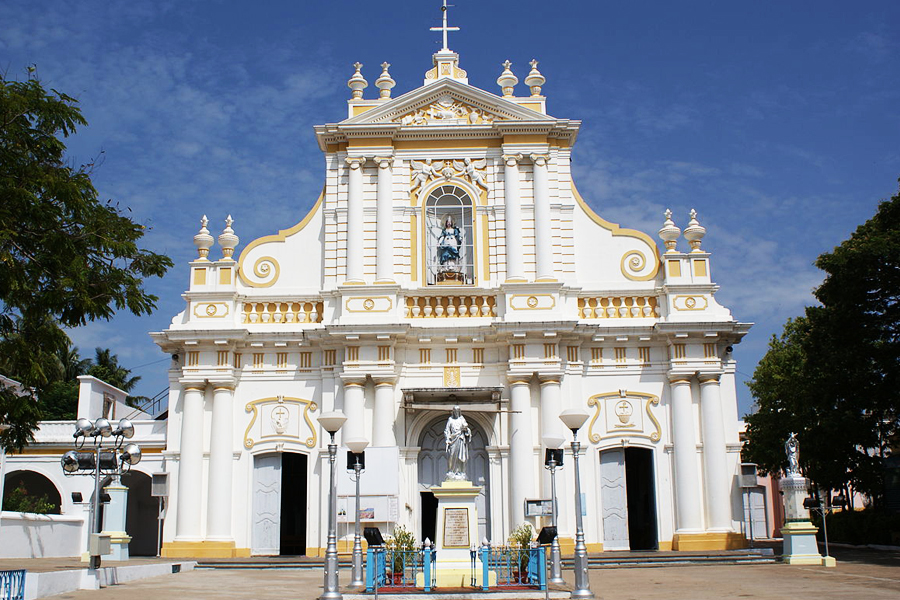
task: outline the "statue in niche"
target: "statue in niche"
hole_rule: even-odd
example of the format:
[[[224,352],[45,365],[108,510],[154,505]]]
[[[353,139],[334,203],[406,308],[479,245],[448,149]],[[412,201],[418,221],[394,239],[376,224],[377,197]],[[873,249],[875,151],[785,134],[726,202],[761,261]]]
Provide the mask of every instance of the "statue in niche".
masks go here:
[[[460,230],[456,225],[451,215],[446,215],[443,221],[443,228],[438,238],[438,260],[441,266],[441,270],[456,271],[458,262],[460,257],[460,249],[462,245],[462,238]]]
[[[799,443],[796,433],[791,433],[789,438],[785,443],[785,451],[787,456],[788,462],[787,476],[800,476],[799,455]]]
[[[453,407],[451,414],[446,424],[444,432],[446,451],[448,455],[448,469],[445,479],[458,481],[467,480],[466,470],[468,458],[468,447],[471,440],[472,434],[466,420],[461,413],[459,405]]]

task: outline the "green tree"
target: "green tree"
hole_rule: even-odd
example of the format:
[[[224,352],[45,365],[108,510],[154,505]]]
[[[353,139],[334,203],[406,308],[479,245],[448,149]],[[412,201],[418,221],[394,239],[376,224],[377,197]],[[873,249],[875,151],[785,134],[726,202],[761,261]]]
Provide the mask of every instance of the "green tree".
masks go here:
[[[79,326],[96,319],[111,319],[117,310],[125,309],[137,315],[148,314],[155,308],[156,297],[144,290],[143,279],[150,276],[162,277],[173,262],[167,257],[139,247],[146,227],[132,221],[115,203],[101,201],[91,181],[92,163],[75,168],[66,160],[64,139],[86,123],[74,99],[56,90],[47,91],[31,73],[25,81],[10,81],[0,74],[0,351],[6,370],[30,391],[51,382],[56,353],[67,347],[68,339],[62,328]],[[33,398],[5,390],[0,391],[0,421],[10,425],[0,440],[7,449],[21,448],[30,438],[41,414]]]
[[[807,308],[805,317],[788,321],[780,338],[773,337],[767,353],[759,364],[749,385],[758,405],[756,413],[748,417],[748,443],[744,456],[769,473],[780,470],[785,461],[782,445],[790,432],[797,432],[801,443],[801,461],[806,473],[820,488],[839,489],[850,486],[878,501],[882,491],[883,459],[897,442],[900,429],[900,403],[897,390],[900,383],[900,194],[880,204],[877,213],[839,246],[818,258],[815,264],[827,274],[815,294],[821,305]]]
[[[86,373],[95,377],[126,392],[130,392],[142,377],[132,376],[130,370],[119,365],[117,355],[111,353],[111,350],[98,347],[95,350],[95,357],[93,363],[88,368]],[[143,396],[134,396],[128,395],[125,401],[131,406],[136,406],[148,399]]]

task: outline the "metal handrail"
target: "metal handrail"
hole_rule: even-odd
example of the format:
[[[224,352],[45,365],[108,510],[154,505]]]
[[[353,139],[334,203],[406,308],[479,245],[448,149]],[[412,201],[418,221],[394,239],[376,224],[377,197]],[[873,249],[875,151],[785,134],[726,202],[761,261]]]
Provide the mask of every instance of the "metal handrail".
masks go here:
[[[0,570],[0,600],[24,600],[26,570]]]

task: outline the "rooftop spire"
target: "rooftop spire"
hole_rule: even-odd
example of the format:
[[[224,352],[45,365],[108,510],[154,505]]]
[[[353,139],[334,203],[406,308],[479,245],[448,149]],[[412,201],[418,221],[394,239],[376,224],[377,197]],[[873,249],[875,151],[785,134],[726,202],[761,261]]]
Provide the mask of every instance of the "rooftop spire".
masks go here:
[[[441,8],[442,12],[442,27],[434,27],[430,28],[430,31],[442,31],[443,43],[441,52],[449,52],[448,43],[448,31],[459,31],[460,27],[448,27],[447,6],[447,0],[443,0],[443,4]]]

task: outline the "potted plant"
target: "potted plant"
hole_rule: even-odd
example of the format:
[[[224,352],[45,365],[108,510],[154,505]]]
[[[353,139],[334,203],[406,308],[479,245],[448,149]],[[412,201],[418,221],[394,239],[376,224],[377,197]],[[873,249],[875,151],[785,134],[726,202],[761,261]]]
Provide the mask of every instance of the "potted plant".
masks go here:
[[[391,570],[393,583],[397,585],[402,583],[404,567],[404,562],[410,564],[414,556],[412,553],[416,548],[416,541],[413,533],[401,525],[394,529],[392,536],[385,541],[385,546],[387,550],[391,555]],[[403,557],[407,557],[405,562]]]
[[[515,554],[517,571],[515,577],[517,581],[522,582],[522,573],[527,573],[527,568],[529,560],[529,552],[534,535],[533,529],[530,523],[523,523],[515,528],[511,533],[508,539],[509,544]]]

